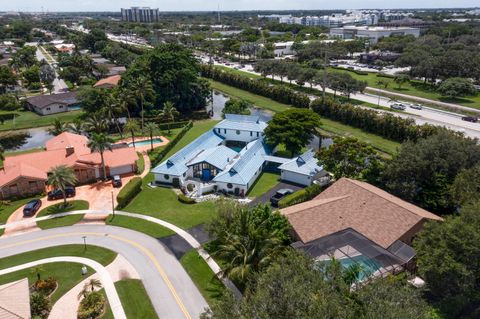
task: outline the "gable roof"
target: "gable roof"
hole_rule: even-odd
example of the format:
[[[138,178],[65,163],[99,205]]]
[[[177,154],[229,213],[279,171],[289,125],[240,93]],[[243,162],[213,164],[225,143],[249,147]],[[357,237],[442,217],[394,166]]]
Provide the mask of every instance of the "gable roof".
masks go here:
[[[200,153],[194,158],[185,165],[190,166],[200,163],[205,162],[216,167],[221,170],[223,170],[229,162],[233,160],[238,154],[238,153],[231,149],[223,145],[222,145],[204,150]]]
[[[101,79],[93,85],[93,87],[108,86],[117,86],[121,78],[121,75],[115,75],[105,78]]]
[[[382,247],[387,248],[397,240],[401,239],[406,233],[419,223],[428,219],[435,220],[442,220],[440,217],[425,210],[402,200],[370,184],[346,178],[342,178],[324,191],[313,200],[282,209],[281,212],[287,217],[299,239],[305,244],[312,241],[348,228],[352,228]]]
[[[30,318],[30,300],[28,280],[29,279],[25,278],[24,279],[17,281],[5,284],[0,286],[0,318],[5,319],[25,319]]]
[[[301,155],[279,166],[279,170],[289,171],[304,175],[311,176],[315,175],[323,170],[322,166],[318,165],[318,160],[315,158],[313,150],[309,150]]]
[[[246,131],[263,132],[267,125],[265,122],[261,121],[258,116],[243,115],[231,114],[225,114],[225,119],[216,125],[215,124],[215,128],[224,129]]]
[[[42,180],[46,180],[47,176],[46,172],[41,170],[37,168],[24,163],[18,163],[20,164],[7,168],[9,169],[0,170],[0,186],[7,184],[18,178],[22,177],[26,178]]]
[[[79,103],[76,92],[68,92],[64,93],[47,95],[40,95],[31,97],[27,99],[28,103],[36,107],[41,109],[46,107],[51,104],[56,103],[68,105],[71,105]]]
[[[87,145],[89,139],[85,136],[68,132],[64,132],[47,141],[45,145],[47,150],[56,150],[60,149],[65,150],[65,148],[70,146],[75,148],[75,152],[79,152],[82,151],[82,153],[90,152],[90,151]]]

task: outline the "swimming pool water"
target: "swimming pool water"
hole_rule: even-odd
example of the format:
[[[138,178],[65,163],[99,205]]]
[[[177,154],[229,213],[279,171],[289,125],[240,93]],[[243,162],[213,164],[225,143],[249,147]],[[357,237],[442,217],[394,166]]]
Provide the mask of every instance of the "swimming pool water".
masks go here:
[[[149,138],[148,140],[136,141],[135,142],[135,146],[142,146],[149,145],[151,144],[151,140]],[[153,144],[160,143],[163,141],[159,138],[154,138],[153,140]],[[134,146],[132,142],[127,144],[130,146],[128,147],[132,147]]]
[[[363,280],[371,275],[381,267],[378,263],[378,262],[364,255],[354,256],[356,257],[338,259],[344,269],[348,269],[351,265],[356,263],[361,265],[362,269],[361,273],[359,275],[359,281]]]

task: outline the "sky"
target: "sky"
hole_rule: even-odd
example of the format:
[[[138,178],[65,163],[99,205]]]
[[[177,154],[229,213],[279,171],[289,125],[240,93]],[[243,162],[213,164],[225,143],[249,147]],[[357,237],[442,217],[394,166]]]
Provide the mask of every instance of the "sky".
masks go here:
[[[44,11],[119,11],[121,7],[142,6],[149,6],[153,8],[158,8],[162,11],[214,11],[219,5],[221,11],[238,10],[281,10],[304,9],[341,9],[374,8],[421,8],[468,7],[480,6],[479,0],[405,0],[401,1],[383,0],[340,0],[336,1],[328,0],[0,0],[0,11],[42,11],[42,6]]]

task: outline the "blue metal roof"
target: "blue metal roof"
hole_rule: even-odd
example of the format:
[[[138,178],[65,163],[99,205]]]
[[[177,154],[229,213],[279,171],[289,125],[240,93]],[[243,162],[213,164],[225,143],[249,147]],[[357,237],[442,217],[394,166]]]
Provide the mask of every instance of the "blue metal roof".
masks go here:
[[[322,166],[318,165],[318,160],[316,159],[312,150],[308,150],[308,151],[301,155],[279,166],[280,170],[290,171],[304,175],[312,176],[323,170]]]
[[[266,127],[267,127],[267,123],[260,121],[258,116],[241,115],[231,114],[226,114],[225,119],[216,125],[215,124],[215,128],[246,131],[263,132]]]
[[[205,162],[218,168],[219,169],[224,170],[228,163],[232,161],[238,154],[237,152],[225,146],[221,145],[216,147],[204,150],[193,159],[185,165],[190,166],[200,163]]]
[[[170,174],[168,175],[180,176],[188,170],[186,163],[190,161],[200,153],[206,149],[213,148],[219,145],[223,140],[223,138],[215,133],[213,130],[211,130],[203,134],[186,146],[172,156],[168,159],[156,167],[152,171],[153,173]]]
[[[263,139],[258,139],[251,142],[239,153],[239,159],[229,168],[217,175],[213,180],[217,182],[222,182],[242,185],[246,185],[263,165],[265,161],[264,156],[270,154],[268,147],[264,144]]]

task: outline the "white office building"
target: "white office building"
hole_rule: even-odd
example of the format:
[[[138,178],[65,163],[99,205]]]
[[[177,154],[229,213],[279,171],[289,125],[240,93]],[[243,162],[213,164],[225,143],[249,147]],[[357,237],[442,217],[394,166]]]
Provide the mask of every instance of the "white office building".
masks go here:
[[[415,38],[420,36],[420,28],[402,27],[379,27],[357,26],[344,26],[346,27],[334,28],[330,29],[330,37],[335,38],[339,38],[347,40],[350,39],[363,39],[367,40],[372,44],[376,44],[380,38],[387,37],[393,35],[413,35]]]

